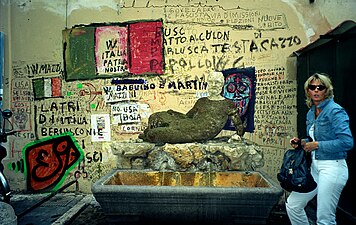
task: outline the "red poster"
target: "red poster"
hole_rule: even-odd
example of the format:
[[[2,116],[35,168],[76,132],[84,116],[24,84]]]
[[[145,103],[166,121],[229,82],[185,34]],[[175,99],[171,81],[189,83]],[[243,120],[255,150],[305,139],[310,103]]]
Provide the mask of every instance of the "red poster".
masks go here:
[[[134,74],[163,74],[163,65],[164,63],[163,58],[162,21],[157,21],[155,22],[142,22],[134,23],[129,25],[129,55],[130,53],[129,68],[130,72]]]

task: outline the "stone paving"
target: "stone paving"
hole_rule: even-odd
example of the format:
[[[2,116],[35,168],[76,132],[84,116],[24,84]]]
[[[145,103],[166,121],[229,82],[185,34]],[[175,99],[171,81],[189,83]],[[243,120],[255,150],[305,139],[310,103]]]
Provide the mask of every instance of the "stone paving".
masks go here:
[[[59,193],[48,199],[48,194],[33,194],[29,195],[15,194],[11,200],[11,204],[17,216],[18,225],[82,225],[108,225],[104,214],[100,206],[92,195],[69,193]],[[288,220],[283,209],[279,208],[274,209],[268,222],[268,225],[289,225]],[[145,223],[143,224],[147,225],[150,223]]]
[[[88,205],[92,199],[92,196],[82,194],[66,193],[61,193],[51,196],[48,194],[32,194],[26,195],[18,194],[20,195],[14,194],[11,200],[10,204],[13,208],[17,216],[18,225],[38,225],[65,224],[73,218],[77,214],[81,211],[80,210]]]
[[[48,199],[48,194],[35,194],[33,195],[15,194],[11,200],[11,204],[17,216],[18,225],[90,225],[108,225],[106,218],[100,206],[91,194],[71,193],[59,193]],[[283,204],[276,206],[272,211],[266,225],[289,225],[290,223],[287,217]],[[315,225],[315,210],[310,205],[307,209],[307,214],[311,217],[310,224]],[[338,225],[349,225],[350,223],[342,221],[342,218],[339,218]],[[140,223],[140,225],[154,225],[149,223]],[[2,220],[0,217],[0,224],[5,224]],[[115,223],[117,224],[124,225],[121,223]]]

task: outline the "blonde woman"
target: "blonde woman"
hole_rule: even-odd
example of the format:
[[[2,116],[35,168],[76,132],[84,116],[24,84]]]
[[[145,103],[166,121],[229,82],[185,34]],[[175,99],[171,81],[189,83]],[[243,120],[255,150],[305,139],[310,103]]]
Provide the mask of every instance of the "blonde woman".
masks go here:
[[[336,220],[335,215],[340,195],[348,179],[348,168],[346,163],[347,151],[353,148],[354,143],[349,124],[349,117],[345,110],[338,104],[334,102],[333,87],[332,82],[326,74],[315,73],[307,79],[304,85],[307,106],[310,108],[306,116],[307,134],[314,140],[310,142],[302,140],[303,149],[307,152],[312,152],[312,159],[311,172],[313,177],[317,184],[317,188],[311,192],[305,193],[292,192],[288,198],[286,204],[287,212],[292,225],[304,225],[309,224],[307,216],[304,209],[309,201],[317,195],[317,225],[329,225],[336,224]],[[299,140],[296,137],[289,140],[293,148],[297,147],[295,143]]]

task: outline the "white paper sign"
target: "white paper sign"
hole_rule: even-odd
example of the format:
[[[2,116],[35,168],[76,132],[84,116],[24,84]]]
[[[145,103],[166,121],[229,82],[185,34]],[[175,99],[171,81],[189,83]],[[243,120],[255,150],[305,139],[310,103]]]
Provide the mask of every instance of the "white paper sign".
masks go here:
[[[96,115],[91,115],[92,135],[92,140],[93,142],[104,141],[111,141],[111,137],[110,120],[110,115],[108,114],[94,114]]]
[[[103,86],[104,99],[106,103],[108,103],[126,101],[130,100],[130,95],[128,91],[126,90],[120,90],[116,87],[118,86],[105,86],[104,88]]]
[[[111,106],[111,112],[113,115],[113,119],[114,119],[113,123],[116,124],[136,123],[138,123],[141,121],[141,117],[139,113],[139,109],[140,109],[139,105],[135,103],[120,103]]]

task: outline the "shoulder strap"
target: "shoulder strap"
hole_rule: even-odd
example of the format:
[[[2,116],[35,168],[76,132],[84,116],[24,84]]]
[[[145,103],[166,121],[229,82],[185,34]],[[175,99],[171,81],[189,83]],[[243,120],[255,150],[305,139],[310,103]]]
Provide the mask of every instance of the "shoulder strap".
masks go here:
[[[307,167],[310,168],[312,161],[311,152],[306,152],[304,151],[307,164]],[[303,139],[308,139],[309,142],[312,142],[313,140],[310,136],[307,136]]]

